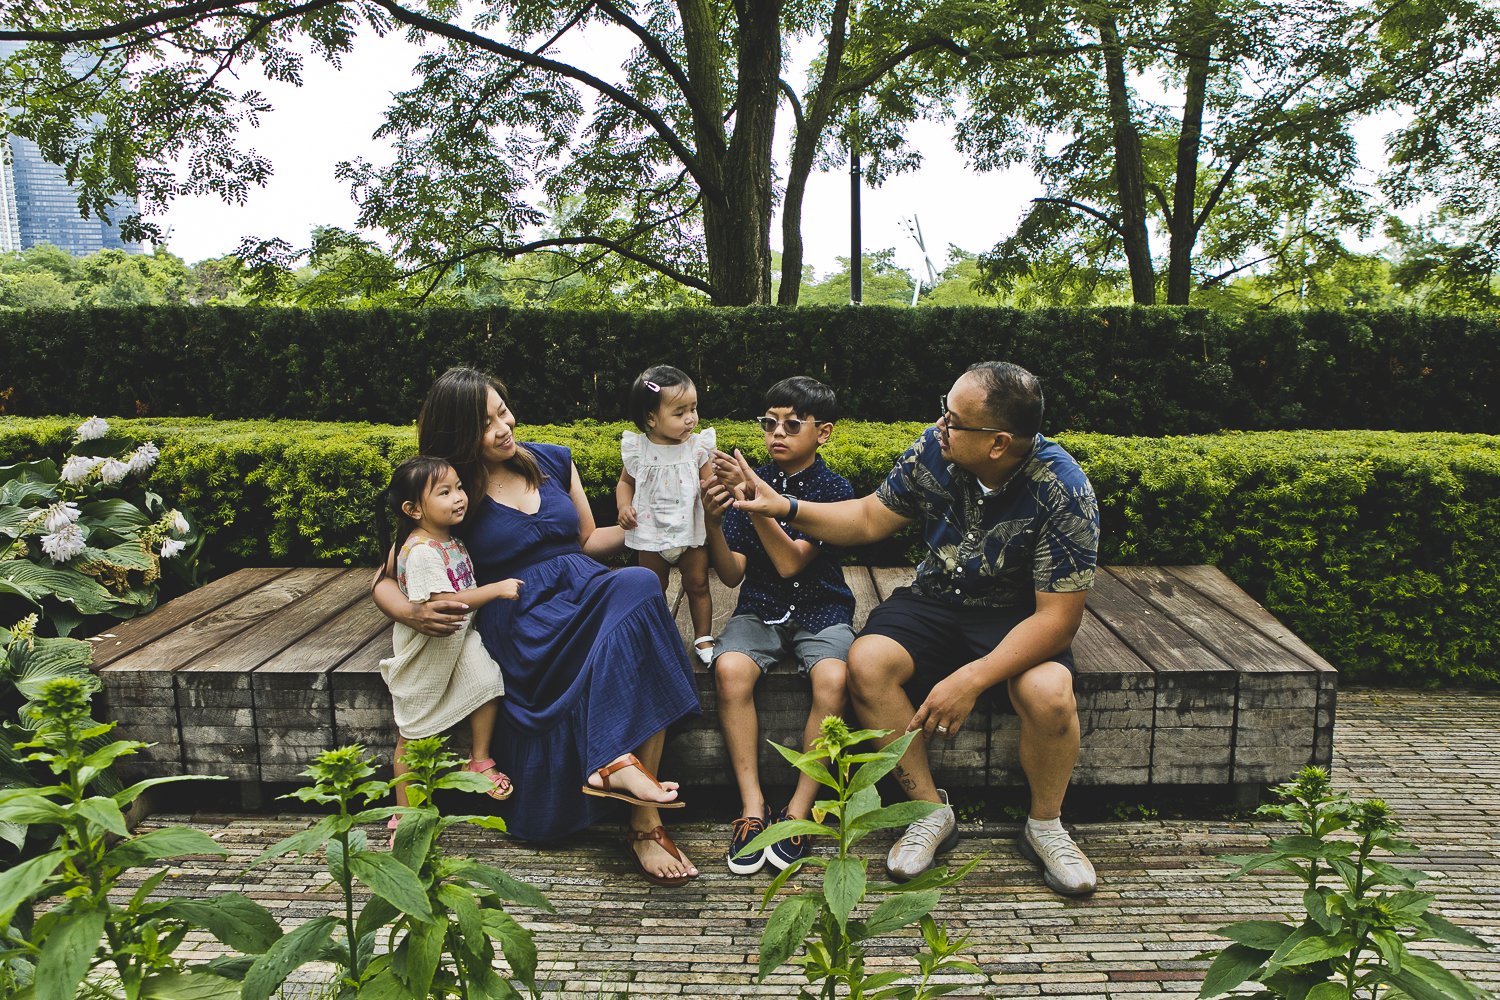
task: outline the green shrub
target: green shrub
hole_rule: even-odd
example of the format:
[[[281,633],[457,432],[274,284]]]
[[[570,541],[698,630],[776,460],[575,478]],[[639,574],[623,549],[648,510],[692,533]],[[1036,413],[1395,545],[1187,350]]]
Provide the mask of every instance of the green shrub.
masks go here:
[[[75,409],[124,416],[304,417],[325,420],[403,421],[412,418],[436,374],[456,363],[493,370],[509,383],[517,412],[530,423],[620,418],[628,384],[647,365],[668,361],[693,374],[705,414],[738,419],[758,414],[764,388],[786,375],[812,374],[837,388],[846,415],[870,420],[929,419],[962,364],[1000,357],[1026,366],[1044,379],[1052,428],[1152,435],[1299,427],[1500,432],[1493,387],[1500,383],[1500,319],[1403,311],[1273,312],[1234,316],[1181,308],[1044,309],[827,307],[669,310],[642,312],[487,310],[317,310],[172,306],[0,313],[0,352],[10,376],[0,375],[0,411],[28,416]]]
[[[1343,431],[1242,433],[1159,439],[1069,433],[1059,437],[1087,469],[1101,501],[1104,562],[1119,564],[1216,564],[1352,679],[1500,681],[1500,582],[1500,438],[1476,435]],[[207,554],[220,569],[256,564],[373,564],[378,550],[375,510],[391,466],[414,451],[413,429],[372,424],[187,420],[118,420],[112,427],[122,438],[157,440],[162,453],[153,481],[169,501],[194,511],[209,535]],[[841,421],[823,455],[862,494],[872,490],[925,425]],[[613,523],[620,423],[584,422],[569,426],[525,426],[524,439],[569,444],[600,523]],[[0,418],[0,465],[49,453],[70,437],[76,418]],[[741,447],[752,460],[763,460],[761,432],[750,422],[713,421],[724,447]],[[913,558],[911,532],[892,542],[850,554],[854,561],[892,564]]]

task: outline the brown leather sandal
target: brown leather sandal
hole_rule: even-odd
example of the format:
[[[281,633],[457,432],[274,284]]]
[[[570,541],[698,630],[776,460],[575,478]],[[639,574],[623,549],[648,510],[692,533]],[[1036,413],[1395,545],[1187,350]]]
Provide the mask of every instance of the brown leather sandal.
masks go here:
[[[649,770],[632,754],[626,754],[623,758],[601,768],[596,772],[601,778],[602,787],[596,788],[585,782],[582,788],[583,793],[590,796],[614,799],[638,806],[661,808],[681,808],[686,804],[679,799],[668,801],[653,801],[638,798],[626,792],[611,789],[610,776],[615,772],[631,766],[639,768],[646,777],[660,788],[666,791],[654,774]]]
[[[680,862],[686,863],[686,860],[662,826],[658,825],[650,831],[627,830],[625,841],[626,850],[641,875],[654,884],[669,887],[681,886],[694,879],[698,875],[668,876],[659,875],[646,868],[635,849],[637,843],[647,840],[655,840],[670,854]]]

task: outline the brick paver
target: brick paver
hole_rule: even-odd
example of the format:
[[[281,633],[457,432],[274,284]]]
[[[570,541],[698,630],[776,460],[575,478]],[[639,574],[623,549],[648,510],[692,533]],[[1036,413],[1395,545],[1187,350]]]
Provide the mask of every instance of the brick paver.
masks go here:
[[[1282,829],[1250,816],[1241,818],[1109,821],[1077,824],[1075,836],[1097,865],[1101,889],[1089,900],[1066,900],[1047,891],[1012,846],[1013,823],[968,823],[953,862],[987,855],[960,892],[949,892],[938,915],[969,935],[984,979],[965,980],[958,997],[1089,997],[1196,996],[1205,964],[1193,956],[1220,944],[1212,930],[1226,922],[1253,916],[1285,916],[1297,905],[1299,892],[1288,877],[1259,874],[1231,883],[1216,855],[1256,851]],[[557,913],[517,913],[536,933],[549,997],[792,996],[801,979],[790,966],[763,985],[754,983],[756,952],[765,917],[757,907],[768,875],[747,880],[728,875],[719,859],[723,826],[701,822],[674,829],[674,836],[706,873],[686,888],[664,889],[644,884],[623,857],[616,830],[592,831],[551,849],[519,844],[485,831],[458,831],[450,848],[496,864],[544,889]],[[1500,944],[1500,694],[1354,690],[1341,693],[1335,749],[1335,782],[1355,795],[1384,797],[1422,852],[1410,862],[1440,878],[1423,887],[1439,892],[1438,911],[1489,940]],[[307,816],[161,814],[144,825],[190,822],[204,829],[232,853],[227,859],[185,864],[169,883],[173,893],[245,892],[269,907],[286,926],[334,910],[335,899],[320,865],[288,860],[243,875],[244,866],[266,846],[309,823]],[[1440,946],[1430,952],[1487,989],[1500,990],[1500,952]],[[872,969],[903,967],[916,944],[910,934],[875,941],[868,951]],[[299,992],[313,990],[323,969],[303,969],[295,980]],[[194,940],[185,949],[207,956],[218,949],[212,940]],[[870,845],[873,858],[888,839]]]

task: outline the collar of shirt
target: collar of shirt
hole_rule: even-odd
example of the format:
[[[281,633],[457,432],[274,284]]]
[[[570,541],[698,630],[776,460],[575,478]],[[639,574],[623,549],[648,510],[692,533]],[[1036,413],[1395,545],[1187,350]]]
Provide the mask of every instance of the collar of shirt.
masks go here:
[[[795,474],[788,475],[772,461],[766,466],[771,475],[762,477],[779,493],[786,494],[790,491],[800,498],[808,483],[817,478],[825,466],[821,455],[815,454],[813,461],[808,467]]]
[[[948,463],[950,475],[955,481],[970,481],[982,502],[1005,494],[1012,485],[1030,476],[1028,471],[1037,461],[1037,456],[1045,438],[1039,433],[1033,437],[1032,443],[1018,465],[1011,472],[997,487],[987,487],[979,480],[978,476],[960,467],[955,463]]]

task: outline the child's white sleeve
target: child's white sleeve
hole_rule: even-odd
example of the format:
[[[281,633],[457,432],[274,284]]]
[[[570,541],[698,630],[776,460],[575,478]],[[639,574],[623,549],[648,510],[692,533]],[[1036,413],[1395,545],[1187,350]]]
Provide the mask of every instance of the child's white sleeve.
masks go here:
[[[696,444],[695,463],[700,468],[711,460],[717,447],[716,428],[710,427],[699,432],[695,437]]]
[[[622,432],[621,445],[621,455],[624,469],[633,479],[638,477],[642,446],[641,442],[644,435],[638,432],[626,430]]]
[[[446,560],[441,550],[430,544],[412,546],[408,553],[406,564],[406,596],[414,603],[423,603],[435,595],[452,594],[457,590],[448,574]]]

